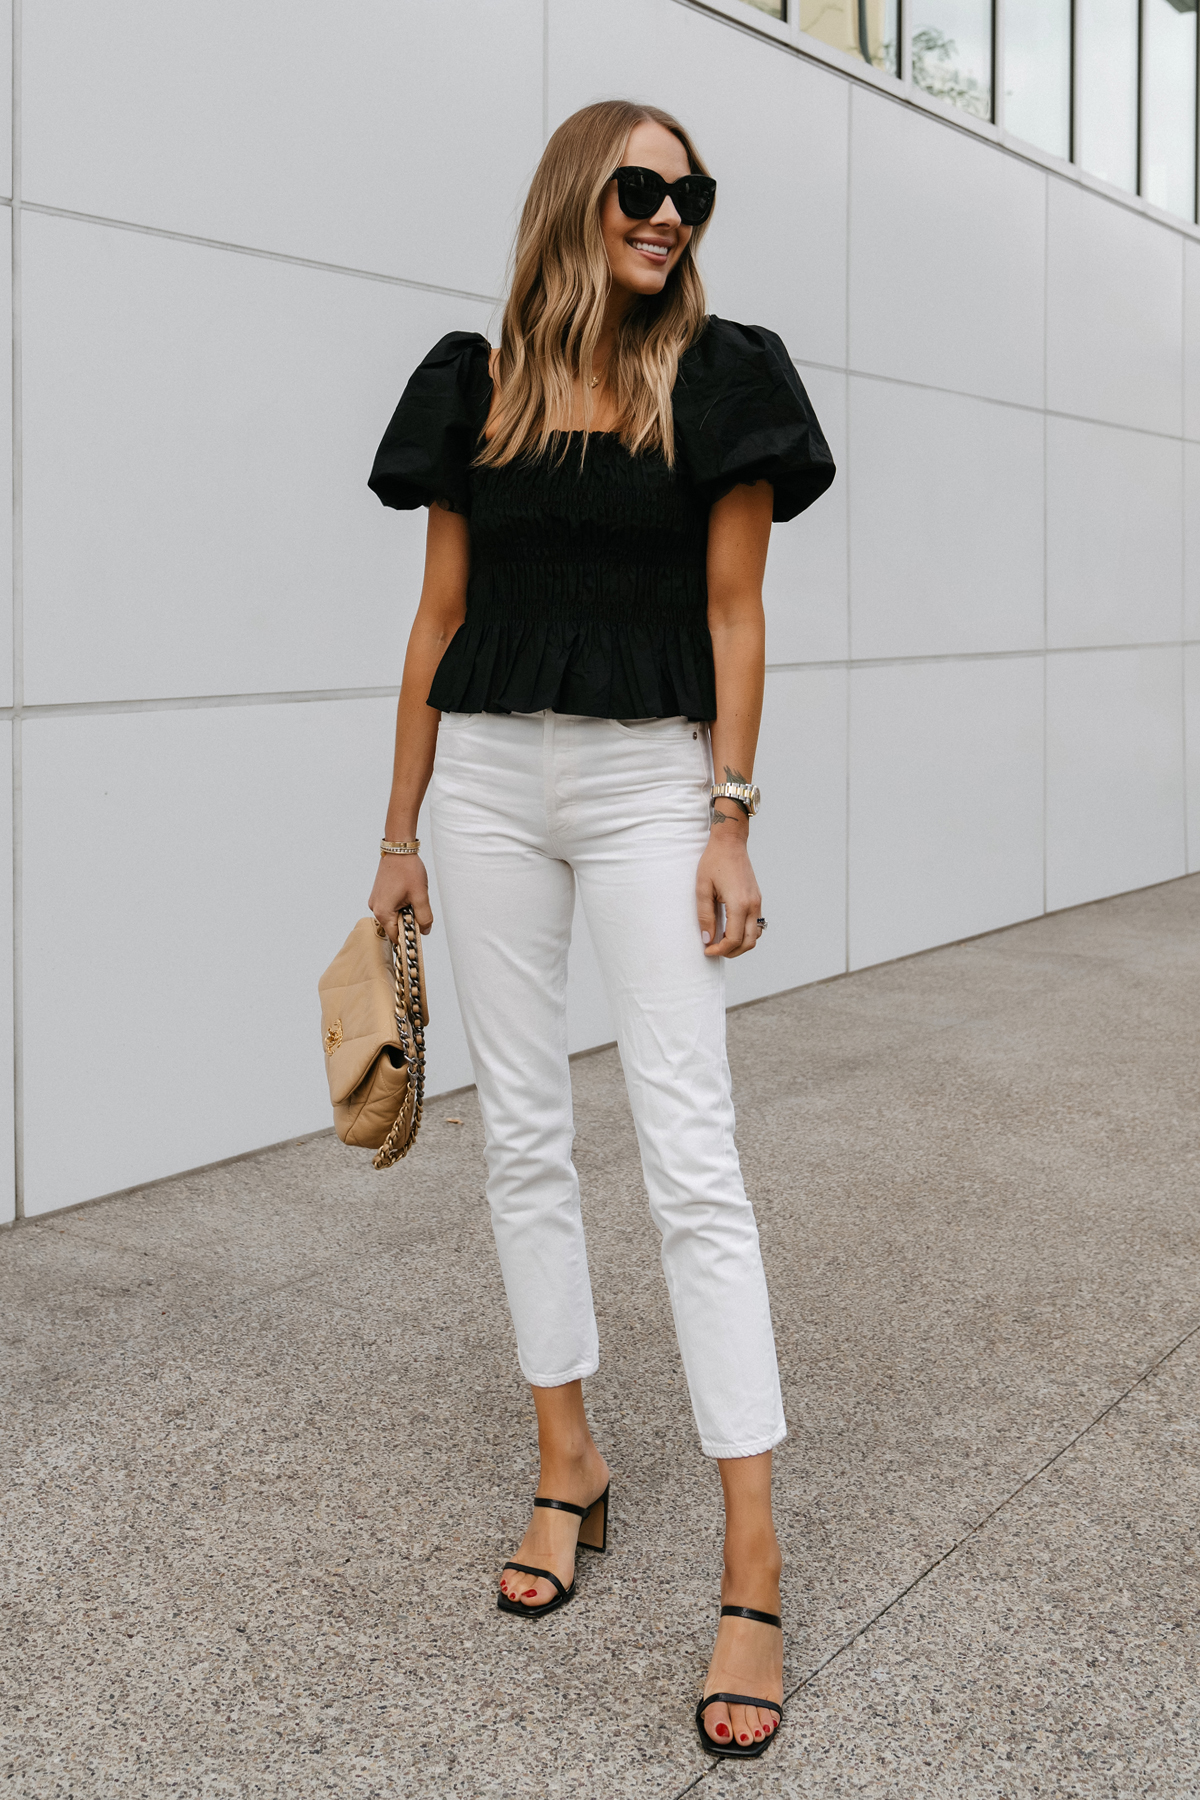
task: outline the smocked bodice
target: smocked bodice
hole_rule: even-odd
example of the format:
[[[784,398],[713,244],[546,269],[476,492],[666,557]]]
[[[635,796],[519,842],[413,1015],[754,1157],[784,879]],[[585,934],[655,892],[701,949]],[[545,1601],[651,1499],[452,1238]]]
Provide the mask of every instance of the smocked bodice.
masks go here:
[[[772,480],[775,518],[790,518],[819,495],[834,477],[833,461],[794,367],[775,335],[713,319],[681,364],[672,400],[676,435],[675,468],[658,455],[630,455],[615,434],[590,434],[571,434],[540,459],[473,468],[491,398],[487,340],[461,333],[443,340],[414,374],[380,446],[370,484],[386,505],[409,507],[440,500],[469,517],[471,559],[465,620],[439,664],[428,700],[440,710],[522,712],[541,710],[622,718],[716,716],[715,687],[707,614],[706,559],[709,509],[715,499],[741,481]]]

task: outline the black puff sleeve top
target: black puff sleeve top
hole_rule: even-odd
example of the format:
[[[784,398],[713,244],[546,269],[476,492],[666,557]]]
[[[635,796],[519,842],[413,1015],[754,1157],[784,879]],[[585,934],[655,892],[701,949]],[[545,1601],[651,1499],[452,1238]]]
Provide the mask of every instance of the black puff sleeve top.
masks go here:
[[[427,702],[436,709],[460,712],[554,712],[625,719],[680,716],[711,721],[716,711],[712,647],[707,622],[706,557],[709,508],[735,485],[766,479],[774,485],[773,519],[786,522],[810,505],[833,482],[835,466],[807,395],[782,341],[773,332],[710,317],[702,335],[682,357],[672,397],[676,442],[674,470],[658,455],[630,455],[615,434],[592,432],[581,469],[577,442],[556,465],[554,453],[497,467],[472,468],[493,397],[485,337],[451,332],[415,370],[380,445],[368,484],[384,504],[404,510],[440,501],[469,517],[471,556],[465,619],[439,663]]]

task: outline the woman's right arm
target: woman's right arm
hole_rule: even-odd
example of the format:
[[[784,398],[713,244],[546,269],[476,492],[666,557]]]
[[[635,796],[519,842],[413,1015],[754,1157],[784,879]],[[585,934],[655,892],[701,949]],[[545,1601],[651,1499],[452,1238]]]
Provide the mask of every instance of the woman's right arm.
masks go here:
[[[469,553],[469,528],[466,518],[435,504],[429,508],[424,579],[419,605],[409,638],[398,706],[392,786],[383,835],[392,842],[416,838],[418,813],[433,769],[439,713],[426,702],[438,663],[465,617]],[[426,872],[420,855],[386,855],[381,855],[368,907],[394,944],[397,940],[399,908],[409,903],[423,935],[433,923]]]

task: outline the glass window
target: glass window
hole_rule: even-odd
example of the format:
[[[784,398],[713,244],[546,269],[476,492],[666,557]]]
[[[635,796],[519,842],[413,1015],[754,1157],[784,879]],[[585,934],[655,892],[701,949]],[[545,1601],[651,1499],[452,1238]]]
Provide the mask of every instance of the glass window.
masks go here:
[[[1046,151],[1067,160],[1070,154],[1071,0],[1006,0],[1004,15],[1004,128]]]
[[[786,0],[747,0],[748,4],[776,19],[782,20],[786,19]]]
[[[911,44],[911,69],[913,81],[925,91],[986,120],[991,118],[992,50],[992,0],[916,0],[911,9],[914,20]]]
[[[1197,0],[1143,0],[1143,104],[1142,193],[1151,203],[1189,219],[1195,217],[1195,156],[1197,56]]]
[[[898,74],[898,0],[800,0],[799,21],[801,30],[846,53],[862,57],[878,68]]]
[[[1118,186],[1134,192],[1137,184],[1138,41],[1138,0],[1076,0],[1077,66],[1076,159],[1084,169]]]

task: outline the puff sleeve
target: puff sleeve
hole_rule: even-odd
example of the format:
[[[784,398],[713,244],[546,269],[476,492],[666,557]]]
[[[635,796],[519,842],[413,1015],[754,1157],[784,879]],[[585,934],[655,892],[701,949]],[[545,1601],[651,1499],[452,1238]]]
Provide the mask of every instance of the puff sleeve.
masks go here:
[[[443,502],[459,513],[470,513],[469,471],[490,404],[489,347],[487,339],[476,333],[453,332],[441,339],[412,374],[380,444],[367,485],[385,505],[402,510]]]
[[[777,523],[790,520],[814,502],[832,483],[836,468],[812,406],[782,339],[766,328],[740,325],[711,316],[702,335],[681,359],[673,396],[677,449],[699,493],[710,504],[736,485],[767,479],[774,487],[773,518]]]

